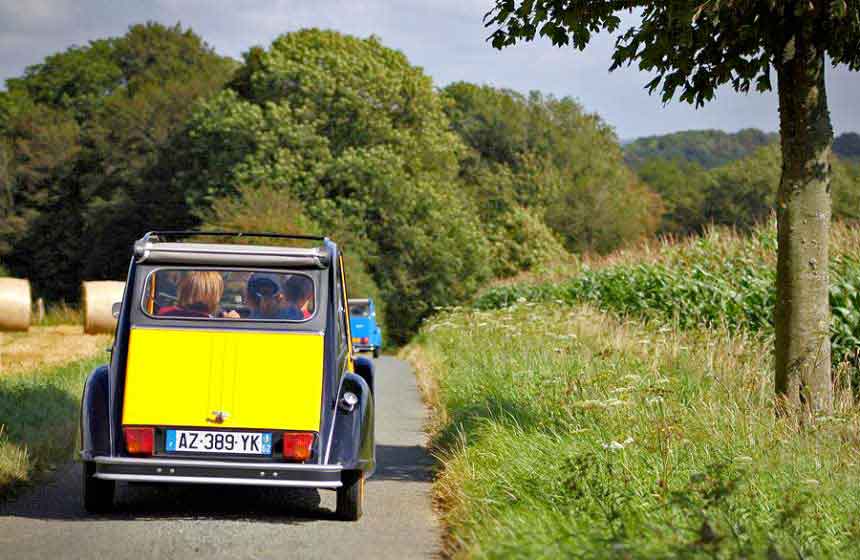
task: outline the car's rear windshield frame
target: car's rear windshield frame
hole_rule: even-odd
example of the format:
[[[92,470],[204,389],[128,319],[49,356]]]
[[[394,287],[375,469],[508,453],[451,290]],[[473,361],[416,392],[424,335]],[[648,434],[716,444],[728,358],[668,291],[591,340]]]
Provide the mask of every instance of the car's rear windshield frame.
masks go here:
[[[138,309],[146,318],[158,321],[193,321],[205,324],[244,325],[261,324],[292,324],[296,325],[310,323],[317,317],[320,307],[320,285],[315,279],[314,275],[305,270],[242,267],[228,266],[191,266],[169,265],[156,265],[147,271],[140,286],[138,301]],[[175,271],[179,272],[198,271],[262,273],[284,275],[301,275],[308,279],[312,284],[314,292],[314,311],[309,317],[300,320],[276,318],[240,318],[218,317],[174,316],[162,316],[151,314],[147,311],[146,307],[148,292],[147,287],[151,277],[161,271]]]

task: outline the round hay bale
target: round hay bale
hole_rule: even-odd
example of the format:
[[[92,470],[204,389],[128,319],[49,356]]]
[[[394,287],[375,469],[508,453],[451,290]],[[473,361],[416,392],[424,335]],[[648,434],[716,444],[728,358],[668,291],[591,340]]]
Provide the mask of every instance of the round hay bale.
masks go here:
[[[0,331],[27,331],[30,325],[31,317],[31,293],[29,281],[25,279],[21,279],[2,277],[0,281]]]
[[[88,334],[113,333],[116,325],[116,320],[112,314],[112,307],[114,303],[122,301],[125,283],[118,281],[94,281],[82,283],[82,304],[84,312],[84,332]]]

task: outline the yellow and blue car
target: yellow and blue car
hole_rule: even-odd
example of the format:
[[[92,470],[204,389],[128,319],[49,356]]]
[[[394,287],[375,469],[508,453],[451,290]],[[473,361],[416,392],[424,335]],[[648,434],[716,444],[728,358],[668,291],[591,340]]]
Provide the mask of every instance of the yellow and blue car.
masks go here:
[[[122,302],[115,304],[117,325],[110,363],[95,369],[86,380],[81,407],[81,444],[83,503],[88,512],[103,512],[113,507],[118,482],[219,484],[330,489],[337,492],[337,515],[345,520],[356,520],[362,515],[365,481],[375,470],[373,364],[368,358],[354,358],[342,253],[332,240],[317,237],[202,232],[150,232],[135,243]],[[274,238],[299,247],[230,243],[240,236],[244,240]],[[220,237],[221,244],[195,240]]]

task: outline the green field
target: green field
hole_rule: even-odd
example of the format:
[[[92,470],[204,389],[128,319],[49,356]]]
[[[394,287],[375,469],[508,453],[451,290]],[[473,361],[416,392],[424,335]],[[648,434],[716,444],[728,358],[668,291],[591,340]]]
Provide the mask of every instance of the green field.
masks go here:
[[[859,417],[843,391],[834,417],[808,419],[802,424],[777,418],[774,412],[769,340],[736,329],[684,330],[617,318],[589,307],[518,303],[501,310],[481,311],[457,310],[441,315],[425,326],[409,350],[435,412],[434,445],[443,467],[434,489],[448,530],[447,551],[457,556],[487,558],[742,558],[854,558],[860,530]]]

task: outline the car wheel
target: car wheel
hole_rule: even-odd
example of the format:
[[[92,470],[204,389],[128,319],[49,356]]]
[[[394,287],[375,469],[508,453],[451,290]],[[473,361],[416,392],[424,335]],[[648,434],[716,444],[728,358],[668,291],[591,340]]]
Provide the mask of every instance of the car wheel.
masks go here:
[[[343,486],[337,489],[337,500],[336,513],[339,518],[346,521],[357,521],[363,515],[363,509],[365,490],[365,477],[362,471],[344,473]]]
[[[380,349],[378,346],[373,348],[373,357],[375,358],[379,358],[380,354]]]
[[[103,513],[111,511],[113,508],[116,485],[115,481],[94,478],[95,470],[95,463],[87,461],[82,464],[82,499],[84,508],[87,512],[94,513]]]

